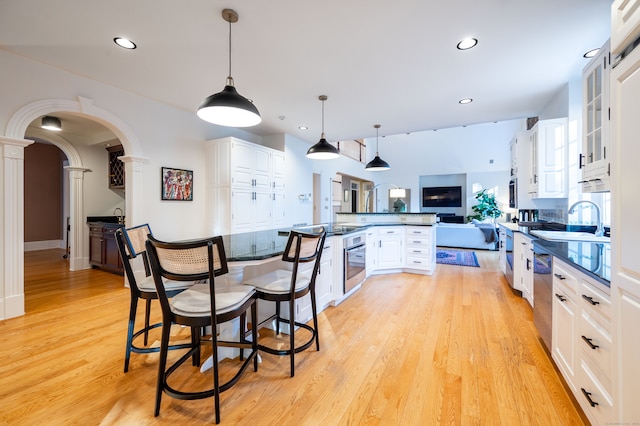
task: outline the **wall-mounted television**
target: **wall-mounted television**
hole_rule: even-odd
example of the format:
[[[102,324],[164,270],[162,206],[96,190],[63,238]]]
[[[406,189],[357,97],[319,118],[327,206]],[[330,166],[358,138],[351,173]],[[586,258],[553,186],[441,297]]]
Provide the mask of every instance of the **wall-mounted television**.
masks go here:
[[[422,207],[462,207],[462,186],[450,186],[446,187],[422,187]]]

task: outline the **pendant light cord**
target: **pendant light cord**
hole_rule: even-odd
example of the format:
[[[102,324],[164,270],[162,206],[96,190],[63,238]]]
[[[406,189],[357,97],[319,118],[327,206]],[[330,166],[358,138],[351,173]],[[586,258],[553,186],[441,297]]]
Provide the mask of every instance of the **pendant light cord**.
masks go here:
[[[229,21],[229,65],[229,69],[228,78],[231,79],[232,79],[231,74],[231,50],[232,46],[231,43],[232,31],[231,26],[232,24],[230,19]]]
[[[325,138],[324,127],[324,100],[322,100],[322,129],[321,138]]]

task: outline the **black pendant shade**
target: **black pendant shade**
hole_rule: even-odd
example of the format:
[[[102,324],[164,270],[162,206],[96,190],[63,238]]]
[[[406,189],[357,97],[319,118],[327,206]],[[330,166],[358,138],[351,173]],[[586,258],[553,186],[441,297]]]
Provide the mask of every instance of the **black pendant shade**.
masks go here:
[[[261,122],[261,117],[255,105],[248,99],[239,94],[233,85],[233,81],[230,77],[227,84],[222,91],[211,95],[205,99],[199,107],[197,113],[198,117],[208,122],[219,125],[234,127],[246,127],[256,125]]]
[[[377,124],[373,126],[376,128],[376,155],[373,160],[368,163],[365,167],[365,170],[370,171],[385,171],[390,169],[390,165],[385,161],[380,158],[378,151],[378,130],[381,125]]]
[[[238,93],[234,86],[234,82],[231,76],[231,24],[238,21],[238,14],[229,8],[222,11],[222,18],[229,23],[229,72],[226,84],[223,90],[206,98],[199,107],[197,113],[198,117],[208,122],[219,125],[233,127],[247,127],[256,125],[261,122],[261,117],[256,107],[251,100],[244,97]]]
[[[315,144],[309,148],[307,152],[306,157],[312,159],[317,159],[321,160],[338,158],[340,154],[337,148],[332,145],[326,140],[324,132],[324,101],[327,100],[327,96],[323,95],[319,96],[319,98],[322,102],[322,130],[321,139]]]
[[[62,130],[61,125],[61,121],[59,118],[51,116],[44,116],[41,123],[41,127],[48,130],[56,131],[60,131]]]
[[[388,170],[390,169],[390,165],[385,161],[380,158],[379,155],[376,155],[373,160],[368,163],[365,168],[366,170],[371,171],[383,171]]]

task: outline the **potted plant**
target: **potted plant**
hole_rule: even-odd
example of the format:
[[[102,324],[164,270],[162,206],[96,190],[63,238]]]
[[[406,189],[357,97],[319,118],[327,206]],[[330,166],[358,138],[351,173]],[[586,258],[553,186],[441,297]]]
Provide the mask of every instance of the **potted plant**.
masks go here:
[[[475,195],[477,202],[478,203],[471,207],[474,214],[466,217],[469,222],[475,219],[479,221],[483,221],[487,218],[491,218],[494,220],[502,215],[502,212],[498,206],[494,193],[487,193],[487,189],[483,189]]]

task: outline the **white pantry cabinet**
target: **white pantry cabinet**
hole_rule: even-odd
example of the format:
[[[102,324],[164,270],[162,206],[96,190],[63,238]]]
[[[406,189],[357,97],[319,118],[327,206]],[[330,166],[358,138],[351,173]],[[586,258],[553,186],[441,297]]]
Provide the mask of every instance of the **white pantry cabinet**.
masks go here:
[[[583,70],[583,137],[582,152],[579,159],[579,166],[582,171],[582,178],[580,182],[582,187],[582,192],[602,192],[610,190],[610,170],[611,172],[609,141],[609,123],[610,119],[609,96],[610,58],[609,47],[609,40],[600,49],[598,53]]]
[[[612,4],[611,15],[611,50],[616,56],[623,52],[629,45],[637,39],[640,32],[640,0],[614,0]]]
[[[207,169],[207,216],[212,234],[226,234],[278,228],[285,226],[284,193],[284,153],[232,137],[206,141]]]
[[[559,118],[538,121],[531,130],[529,134],[530,159],[529,178],[529,194],[531,198],[565,198],[567,194],[567,169],[566,165],[567,137],[567,118]]]
[[[611,135],[612,163],[611,186],[612,213],[611,254],[612,258],[611,285],[613,336],[613,354],[615,415],[611,421],[621,424],[638,422],[640,418],[640,404],[637,399],[640,394],[640,309],[640,233],[637,214],[640,209],[640,198],[637,185],[640,180],[640,168],[637,161],[640,156],[640,144],[638,140],[640,129],[640,48],[626,49],[628,42],[635,40],[640,36],[640,1],[615,1],[612,6],[612,37],[611,42],[614,66],[611,72]],[[619,53],[625,51],[624,59],[620,58]]]

